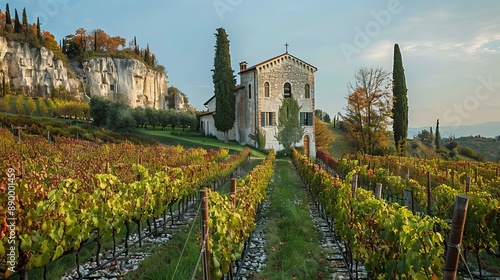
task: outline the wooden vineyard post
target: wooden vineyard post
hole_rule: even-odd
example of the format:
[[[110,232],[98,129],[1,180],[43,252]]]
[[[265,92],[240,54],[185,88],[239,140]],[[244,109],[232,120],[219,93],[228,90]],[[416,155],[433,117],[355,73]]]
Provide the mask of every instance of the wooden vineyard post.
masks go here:
[[[429,216],[431,212],[431,175],[429,171],[427,173],[427,212]]]
[[[202,254],[203,268],[203,280],[210,280],[210,257],[209,234],[209,214],[208,197],[208,193],[206,189],[200,189],[201,209],[201,217],[202,215],[201,221],[202,243],[202,248],[203,256]]]
[[[17,132],[18,136],[18,141],[19,143],[23,142],[21,140],[21,130],[25,130],[27,129],[27,125],[23,126],[25,127],[17,126],[15,127],[11,125],[12,130],[17,130],[18,134]]]
[[[230,196],[232,200],[233,206],[235,206],[236,202],[235,198],[236,192],[237,179],[235,178],[231,178],[230,187]]]
[[[353,176],[351,184],[352,198],[356,198],[357,183],[358,179],[358,175],[357,174],[353,175]]]
[[[499,169],[500,169],[498,166],[496,169],[496,177],[499,177]]]
[[[382,183],[376,183],[376,187],[375,194],[376,199],[381,199],[382,195]]]
[[[451,172],[452,187],[453,188],[454,188],[455,180],[455,172],[453,169]]]
[[[466,217],[467,213],[468,201],[468,196],[458,195],[455,203],[452,221],[450,234],[449,241],[446,253],[446,258],[443,275],[443,280],[452,280],[456,279],[456,274],[458,267],[459,258],[460,254],[460,245],[462,240]]]
[[[470,191],[471,179],[470,177],[466,177],[466,187],[465,185],[466,194]]]

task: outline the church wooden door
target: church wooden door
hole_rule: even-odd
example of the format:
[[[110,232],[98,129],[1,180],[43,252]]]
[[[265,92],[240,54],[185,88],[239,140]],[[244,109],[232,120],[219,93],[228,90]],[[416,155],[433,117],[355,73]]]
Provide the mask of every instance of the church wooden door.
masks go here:
[[[309,157],[310,155],[310,150],[309,146],[310,144],[310,140],[309,136],[305,135],[307,136],[304,136],[303,142],[304,148],[304,152],[305,156]]]

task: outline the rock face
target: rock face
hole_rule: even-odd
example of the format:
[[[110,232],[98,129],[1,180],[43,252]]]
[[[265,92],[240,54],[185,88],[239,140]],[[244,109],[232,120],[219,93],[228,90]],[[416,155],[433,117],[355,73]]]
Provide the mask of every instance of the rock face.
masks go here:
[[[135,107],[139,106],[144,107],[153,107],[158,109],[162,109],[166,108],[166,97],[168,83],[166,74],[154,70],[148,69],[144,63],[133,59],[104,57],[100,58],[95,58],[72,64],[74,71],[86,86],[85,91],[86,94],[98,95],[112,99],[120,98],[128,101],[131,107]]]
[[[23,44],[13,41],[9,41],[4,37],[0,37],[0,75],[5,75],[5,83],[10,85],[12,90],[15,88],[21,88],[26,93],[37,95],[49,95],[53,88],[62,87],[70,92],[73,88],[78,88],[77,80],[68,78],[68,72],[61,60],[54,60],[54,53],[44,48],[33,48],[28,44]]]
[[[81,99],[89,101],[90,96],[97,95],[112,99],[126,100],[131,107],[141,106],[162,109],[166,108],[166,99],[168,83],[167,75],[163,72],[156,71],[148,68],[140,61],[127,58],[113,58],[107,57],[87,59],[81,62],[72,62],[70,71],[66,68],[61,60],[56,60],[52,51],[42,48],[32,47],[28,44],[23,44],[13,41],[9,41],[4,37],[0,37],[0,80],[5,74],[5,83],[10,84],[11,90],[20,89],[28,94],[38,96],[51,96],[53,89],[61,87]],[[77,76],[67,74],[73,72]]]

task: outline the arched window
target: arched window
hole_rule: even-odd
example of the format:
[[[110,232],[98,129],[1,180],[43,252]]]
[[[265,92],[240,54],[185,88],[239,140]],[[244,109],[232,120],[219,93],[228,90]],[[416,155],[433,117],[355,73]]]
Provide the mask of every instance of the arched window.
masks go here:
[[[291,96],[291,84],[287,82],[284,85],[284,97],[286,98],[290,98]]]
[[[267,82],[265,82],[264,85],[264,96],[266,97],[270,97],[269,83]]]
[[[251,99],[252,98],[251,85],[250,83],[248,86],[248,98]]]
[[[307,83],[305,86],[305,92],[304,97],[306,98],[310,98],[311,96],[310,91],[310,87]]]

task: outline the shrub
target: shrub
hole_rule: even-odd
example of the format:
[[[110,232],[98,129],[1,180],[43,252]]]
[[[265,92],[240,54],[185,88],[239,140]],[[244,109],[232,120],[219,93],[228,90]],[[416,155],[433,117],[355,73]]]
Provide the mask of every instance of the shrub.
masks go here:
[[[449,152],[450,159],[451,158],[455,158],[457,154],[457,151],[453,149]]]
[[[472,148],[468,147],[460,147],[459,152],[461,154],[468,157],[472,158],[476,158],[477,156],[477,154]]]
[[[8,104],[5,101],[5,99],[0,99],[0,111],[2,111],[7,112],[9,108]]]
[[[452,142],[448,142],[446,145],[446,148],[450,150],[452,150],[456,148],[458,148],[459,144],[457,142],[453,141],[450,141]]]

